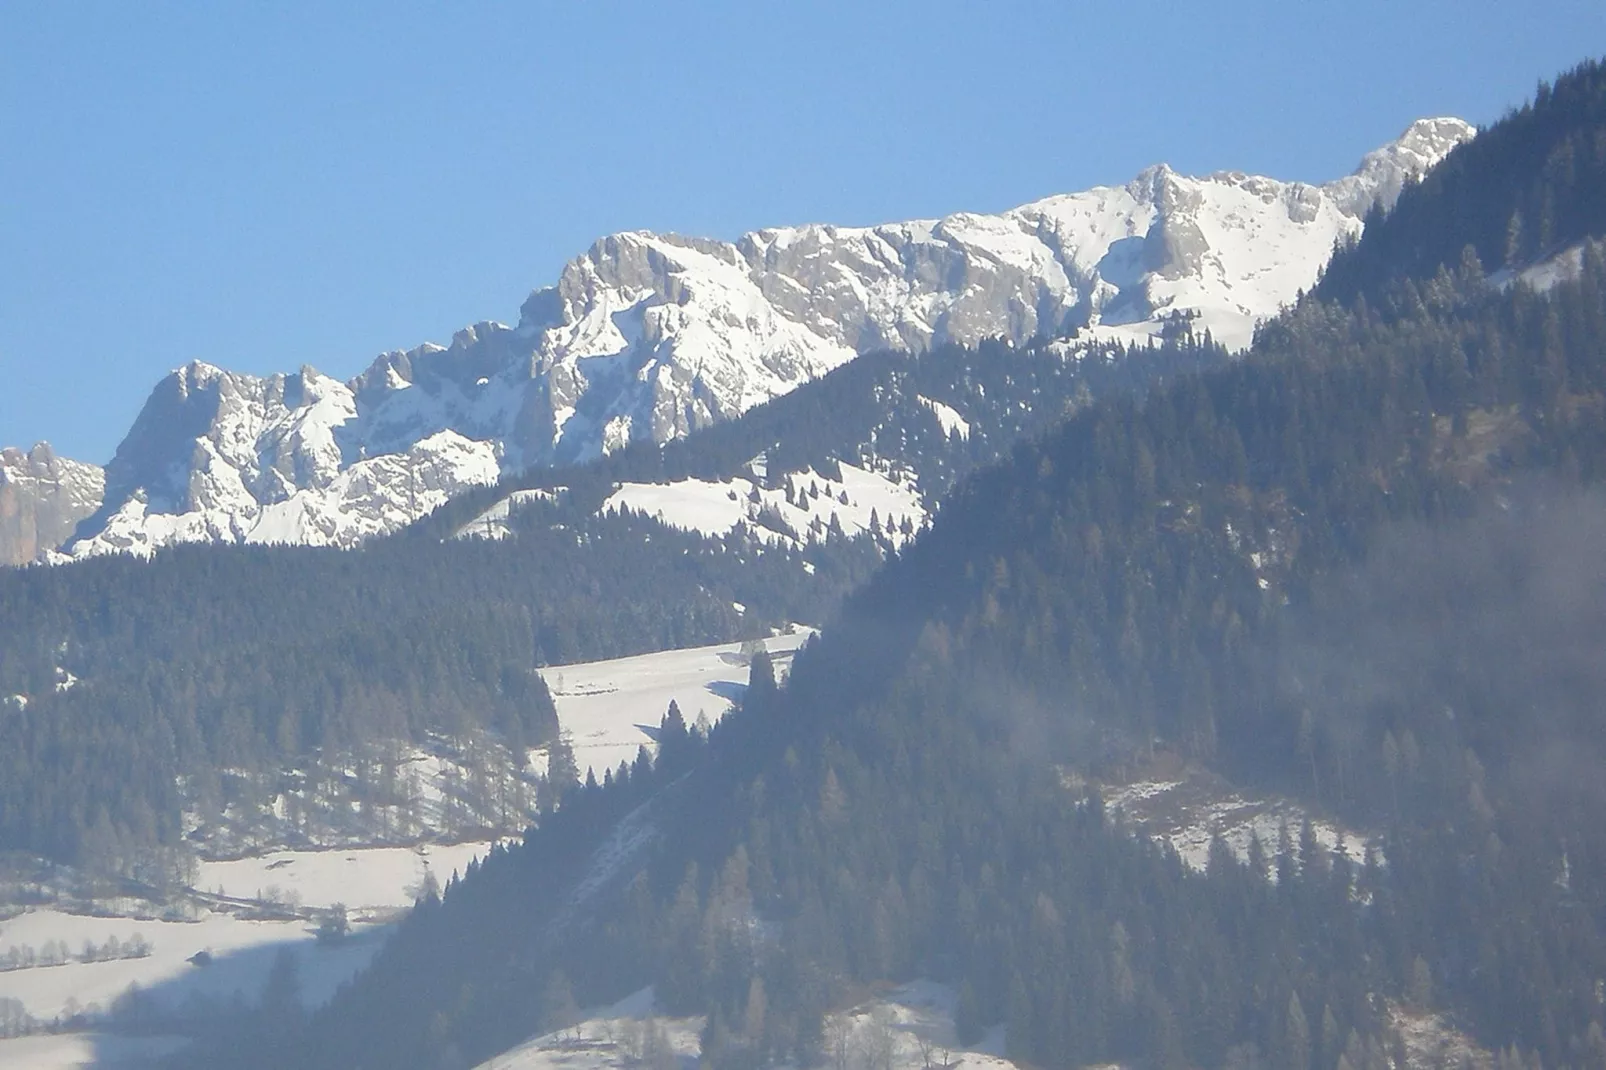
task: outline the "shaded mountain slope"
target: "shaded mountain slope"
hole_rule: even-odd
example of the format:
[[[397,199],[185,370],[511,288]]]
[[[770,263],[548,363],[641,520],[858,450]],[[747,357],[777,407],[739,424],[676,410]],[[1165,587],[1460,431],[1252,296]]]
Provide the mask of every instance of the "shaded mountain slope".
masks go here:
[[[540,1022],[544,981],[559,968],[592,998],[657,981],[671,1008],[711,1014],[704,1052],[715,1065],[742,1066],[816,1049],[818,1013],[857,983],[927,974],[956,982],[972,1025],[1006,1021],[1012,1055],[1048,1066],[1127,1060],[1153,1065],[1386,1066],[1390,1041],[1383,1000],[1455,1009],[1490,1043],[1539,1053],[1547,1065],[1585,1065],[1599,1054],[1600,1012],[1589,993],[1606,963],[1599,912],[1606,876],[1598,803],[1584,791],[1565,807],[1527,789],[1535,717],[1435,653],[1423,681],[1388,700],[1311,701],[1312,679],[1290,670],[1346,617],[1374,620],[1342,578],[1359,567],[1404,590],[1435,591],[1388,549],[1424,526],[1449,541],[1486,538],[1490,516],[1513,510],[1528,547],[1548,516],[1587,517],[1606,459],[1606,265],[1590,256],[1579,279],[1543,294],[1492,289],[1474,268],[1435,287],[1396,319],[1308,301],[1245,363],[1097,406],[964,485],[925,535],[854,597],[841,619],[795,661],[791,685],[778,693],[756,679],[742,713],[679,758],[579,792],[550,823],[417,917],[368,977],[310,1026],[321,1065],[465,1065]],[[1213,850],[1208,876],[1189,877],[1175,858],[1137,843],[1066,786],[1067,775],[1112,776],[1163,753],[1210,763],[1388,829],[1387,862],[1357,869],[1309,840],[1264,846],[1247,867]],[[1555,722],[1585,767],[1599,769],[1600,716],[1581,690],[1546,694],[1568,717]],[[1448,649],[1483,650],[1448,605],[1424,619]],[[1520,679],[1541,679],[1549,661],[1517,656],[1506,665]],[[590,909],[548,926],[578,886]],[[631,852],[596,855],[597,846],[634,828]],[[614,858],[607,882],[585,881],[587,859]],[[1561,486],[1550,498],[1527,489],[1539,472]],[[1493,581],[1481,586],[1494,608],[1507,600]]]

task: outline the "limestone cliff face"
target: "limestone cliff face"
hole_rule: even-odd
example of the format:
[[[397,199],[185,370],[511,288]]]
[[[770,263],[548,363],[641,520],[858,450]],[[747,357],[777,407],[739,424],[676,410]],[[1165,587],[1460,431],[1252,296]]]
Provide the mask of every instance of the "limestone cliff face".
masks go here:
[[[1416,122],[1395,141],[1367,155],[1353,174],[1320,186],[1227,172],[1194,179],[1157,165],[1125,185],[1047,198],[998,215],[969,214],[863,228],[816,225],[759,230],[732,242],[638,232],[604,237],[525,303],[518,327],[462,351],[456,359],[502,351],[525,359],[515,373],[491,372],[492,381],[533,378],[516,408],[522,418],[504,456],[519,466],[583,459],[640,439],[660,442],[743,411],[863,352],[881,348],[914,349],[999,335],[1014,341],[1075,330],[1138,341],[1159,332],[1163,320],[1181,313],[1231,347],[1247,346],[1256,325],[1313,283],[1337,240],[1358,234],[1371,207],[1391,205],[1403,187],[1476,132],[1460,119],[1433,119]]]
[[[20,565],[38,560],[45,552],[69,539],[79,522],[92,514],[101,503],[104,487],[104,474],[98,466],[57,457],[47,443],[39,443],[26,452],[16,448],[0,449],[0,565]]]

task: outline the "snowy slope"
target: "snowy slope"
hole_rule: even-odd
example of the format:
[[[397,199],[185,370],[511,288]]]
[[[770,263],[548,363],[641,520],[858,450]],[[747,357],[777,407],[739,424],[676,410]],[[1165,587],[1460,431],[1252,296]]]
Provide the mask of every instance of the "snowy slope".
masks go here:
[[[1459,119],[1417,121],[1396,141],[1368,155],[1353,174],[1318,187],[1228,172],[1195,179],[1155,166],[1122,185],[1051,197],[996,215],[972,214],[870,227],[800,226],[759,230],[730,242],[637,232],[604,237],[525,302],[516,327],[488,321],[460,331],[450,343],[382,355],[361,375],[344,384],[312,370],[260,378],[193,363],[160,383],[106,471],[105,502],[69,555],[149,550],[180,541],[277,541],[345,546],[423,515],[454,492],[530,466],[588,460],[637,440],[660,443],[741,413],[871,350],[1068,333],[1141,341],[1179,317],[1235,348],[1248,344],[1255,325],[1313,283],[1337,240],[1357,234],[1371,205],[1392,203],[1402,186],[1475,132]]]
[[[80,1070],[84,1067],[93,1067],[97,1070],[144,1070],[182,1049],[188,1041],[184,1038],[157,1036],[124,1036],[89,1033],[40,1034],[0,1041],[0,1065],[10,1070]]]
[[[602,512],[627,509],[655,517],[670,526],[720,537],[745,522],[766,541],[779,540],[793,546],[808,542],[810,532],[823,539],[834,522],[848,536],[870,531],[874,523],[895,547],[909,537],[901,531],[901,520],[909,518],[911,530],[918,530],[928,517],[922,498],[913,482],[844,463],[840,465],[841,480],[833,481],[810,468],[789,476],[794,489],[789,501],[787,489],[766,487],[760,479],[737,477],[722,481],[687,479],[664,484],[622,483],[603,504]]]
[[[654,734],[671,701],[677,702],[688,724],[694,724],[701,714],[714,723],[725,714],[747,684],[749,667],[740,642],[645,654],[603,661],[552,666],[540,670],[554,698],[561,730],[570,735],[579,770],[593,769],[598,778],[624,761],[634,761],[639,746],[656,749]],[[775,660],[778,679],[786,677],[792,656],[814,631],[801,627],[792,633],[774,636],[762,642]]]
[[[953,1022],[957,997],[948,986],[920,979],[860,1005],[828,1016],[825,1038],[833,1064],[885,1068],[889,1070],[1011,1070],[1017,1065],[1003,1057],[1004,1033],[1002,1026],[991,1029],[979,1044],[969,1049],[958,1043]],[[656,1035],[658,1047],[674,1056],[658,1065],[694,1066],[700,1050],[699,1036],[705,1019],[657,1017],[652,988],[634,994],[612,1006],[587,1012],[584,1019],[569,1029],[538,1036],[481,1064],[478,1070],[607,1070],[650,1065],[643,1049],[651,1050],[649,1036]]]

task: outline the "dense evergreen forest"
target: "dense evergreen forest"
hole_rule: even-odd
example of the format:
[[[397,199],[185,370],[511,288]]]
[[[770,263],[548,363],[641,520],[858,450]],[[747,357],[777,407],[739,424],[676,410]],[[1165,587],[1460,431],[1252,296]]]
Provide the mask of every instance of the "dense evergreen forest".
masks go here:
[[[1396,279],[1428,279],[1441,267],[1454,269],[1469,244],[1487,271],[1519,266],[1550,256],[1585,237],[1606,235],[1606,65],[1591,59],[1549,85],[1542,82],[1532,103],[1453,151],[1417,185],[1405,190],[1387,217],[1375,212],[1366,222],[1365,240],[1336,254],[1318,290],[1324,299],[1350,302],[1360,295],[1376,302]]]
[[[1606,1065],[1606,833],[1602,832],[1601,583],[1606,581],[1606,260],[1587,250],[1578,277],[1546,292],[1491,286],[1465,234],[1454,257],[1392,281],[1375,301],[1312,297],[1267,328],[1245,361],[1092,406],[960,485],[931,529],[859,590],[777,690],[761,657],[742,709],[704,737],[666,713],[660,754],[570,792],[550,819],[418,909],[368,972],[308,1022],[290,1011],[235,1019],[211,1064],[466,1067],[563,1016],[571,999],[600,1003],[653,981],[671,1013],[708,1013],[703,1059],[713,1068],[824,1061],[823,1012],[877,982],[926,975],[957,987],[962,1036],[1003,1021],[1012,1058],[1059,1068],[1119,1060],[1141,1066],[1365,1070],[1398,1065],[1390,1006],[1447,1012],[1510,1067]],[[1218,839],[1203,874],[1128,830],[1076,784],[1128,775],[1164,757],[1209,765],[1373,829],[1382,847],[1356,866],[1302,828],[1237,858]],[[1483,136],[1523,145],[1536,129],[1590,127],[1600,67],[1588,64]],[[1523,174],[1477,173],[1491,203],[1525,190]],[[1409,210],[1458,193],[1425,182]],[[1349,256],[1365,264],[1370,233]]]
[[[1182,337],[1160,348],[1100,348],[1076,361],[997,343],[919,355],[873,354],[745,416],[659,451],[631,450],[586,468],[532,474],[522,485],[567,487],[558,499],[523,508],[511,517],[512,539],[452,539],[507,487],[452,504],[407,532],[351,552],[287,547],[177,547],[147,561],[109,557],[58,568],[0,569],[0,849],[21,849],[96,867],[147,873],[143,852],[180,843],[187,810],[203,825],[283,766],[327,753],[336,768],[361,744],[488,732],[515,755],[555,736],[553,703],[534,667],[744,638],[791,621],[820,623],[891,551],[890,539],[821,532],[801,546],[746,527],[725,538],[703,538],[636,515],[597,515],[602,501],[619,481],[729,476],[766,450],[773,482],[807,468],[829,473],[840,459],[911,472],[933,506],[955,479],[1101,395],[1141,390],[1152,381],[1224,362],[1224,353],[1207,341]],[[969,436],[948,435],[924,399],[948,400],[970,422]]]

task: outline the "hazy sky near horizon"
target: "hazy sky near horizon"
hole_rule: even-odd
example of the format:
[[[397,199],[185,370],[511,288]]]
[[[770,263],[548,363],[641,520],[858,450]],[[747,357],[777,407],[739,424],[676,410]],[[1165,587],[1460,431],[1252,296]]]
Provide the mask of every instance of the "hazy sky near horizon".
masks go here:
[[[1160,160],[1188,174],[1228,168],[1316,182],[1339,176],[1417,117],[1454,114],[1484,125],[1530,96],[1536,83],[1606,49],[1606,9],[1598,0],[1273,2],[809,2],[380,4],[4,4],[0,17],[0,446],[50,440],[62,454],[105,463],[160,376],[193,358],[257,374],[309,365],[348,378],[382,351],[439,340],[480,319],[516,320],[521,301],[603,233],[641,228],[732,238],[755,227],[818,221],[855,224],[1005,208],[1050,194],[1123,181]]]

